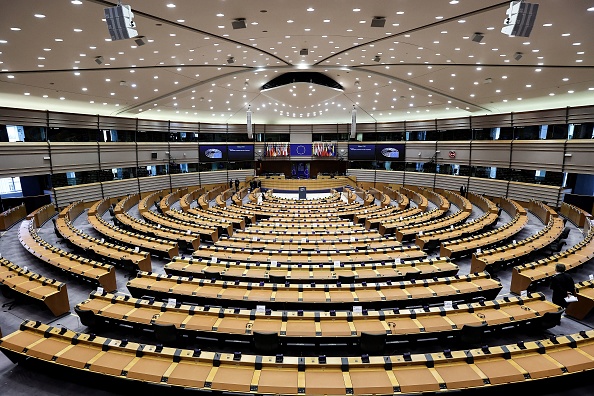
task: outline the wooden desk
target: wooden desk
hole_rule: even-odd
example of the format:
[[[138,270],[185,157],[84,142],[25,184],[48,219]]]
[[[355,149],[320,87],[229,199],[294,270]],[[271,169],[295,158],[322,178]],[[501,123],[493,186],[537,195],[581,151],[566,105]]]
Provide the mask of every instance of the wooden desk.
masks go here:
[[[128,282],[127,287],[131,294],[136,297],[148,295],[158,298],[176,298],[180,301],[207,304],[253,307],[258,304],[264,304],[268,306],[299,307],[329,307],[350,305],[401,306],[425,305],[445,300],[463,301],[482,296],[488,299],[494,298],[502,288],[501,283],[491,278],[485,273],[439,278],[431,280],[367,283],[347,285],[329,284],[292,284],[278,285],[264,282],[256,283],[235,281],[231,282],[190,278],[139,272],[138,276]]]
[[[55,316],[59,316],[69,311],[70,308],[66,284],[59,282],[56,280],[46,278],[41,275],[20,267],[2,257],[0,260],[0,284],[8,290],[12,292],[21,298],[28,298],[33,300],[46,306]],[[6,294],[5,289],[2,294]]]
[[[113,291],[117,289],[115,270],[111,265],[102,263],[79,256],[63,250],[48,243],[38,235],[32,223],[24,221],[21,225],[19,231],[19,240],[23,247],[39,259],[49,264],[66,272],[71,275],[101,286],[107,291]]]
[[[50,219],[56,215],[56,209],[53,203],[50,203],[39,208],[34,211],[26,216],[27,220],[32,220],[35,228],[40,228],[44,224]]]
[[[337,265],[305,265],[307,266],[265,263],[262,265],[238,261],[220,260],[216,263],[206,259],[189,259],[177,257],[163,267],[168,275],[189,276],[208,279],[215,277],[227,280],[241,279],[245,281],[259,281],[268,279],[272,276],[281,276],[291,283],[306,283],[310,282],[325,283],[335,283],[340,280],[340,276],[354,276],[357,282],[366,281],[375,281],[421,279],[436,277],[455,276],[458,272],[458,266],[445,258],[416,260],[408,261],[397,264],[393,262],[350,264],[341,263]]]
[[[65,328],[54,327],[31,321],[25,321],[18,330],[2,337],[0,348],[14,363],[28,359],[47,363],[56,362],[55,369],[68,370],[73,377],[83,370],[110,379],[117,378],[136,381],[140,384],[166,385],[195,390],[267,394],[384,394],[452,391],[487,388],[500,384],[523,383],[527,385],[542,378],[552,378],[594,369],[594,331],[590,331],[528,342],[476,349],[420,354],[359,357],[328,357],[323,360],[318,357],[262,356],[181,349],[141,344],[74,332]]]
[[[20,205],[12,208],[0,213],[0,231],[4,231],[8,229],[15,224],[27,216],[26,209],[24,203]]]

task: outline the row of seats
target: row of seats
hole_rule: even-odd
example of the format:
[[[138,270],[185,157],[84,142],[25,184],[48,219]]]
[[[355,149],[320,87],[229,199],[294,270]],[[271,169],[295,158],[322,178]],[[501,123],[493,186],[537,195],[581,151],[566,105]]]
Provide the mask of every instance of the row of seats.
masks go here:
[[[106,221],[102,217],[110,204],[109,199],[105,199],[97,202],[90,208],[87,216],[89,224],[98,232],[106,238],[128,247],[139,248],[152,254],[159,256],[172,258],[180,254],[177,242],[170,241],[131,232],[123,230],[116,226]]]
[[[512,292],[520,294],[522,290],[527,290],[534,287],[535,284],[543,283],[555,275],[555,266],[559,263],[565,265],[566,270],[572,270],[578,268],[594,258],[594,228],[591,222],[587,221],[582,223],[584,238],[579,242],[563,252],[557,252],[550,256],[535,262],[524,263],[513,268],[510,289]],[[578,221],[580,212],[586,213],[577,207],[573,207],[567,210],[575,212],[573,216],[567,216]]]
[[[475,252],[478,249],[485,249],[500,244],[504,241],[509,239],[521,231],[528,222],[528,218],[526,210],[520,206],[517,202],[511,200],[501,199],[504,201],[509,201],[513,209],[509,212],[505,211],[510,215],[511,220],[507,223],[500,226],[494,230],[488,231],[468,237],[465,237],[444,242],[440,246],[440,256],[450,257],[455,258]]]
[[[423,249],[432,250],[438,247],[443,242],[468,237],[485,230],[493,227],[498,220],[499,216],[499,210],[494,203],[481,196],[468,192],[467,196],[470,202],[484,211],[483,215],[469,222],[465,222],[456,226],[447,229],[443,229],[425,232],[421,235],[417,235],[415,239],[415,244]]]
[[[385,356],[339,357],[307,357],[250,355],[239,353],[219,353],[142,344],[81,333],[26,320],[18,330],[1,339],[0,349],[15,363],[29,359],[44,362],[62,370],[69,370],[72,376],[87,372],[110,378],[117,378],[147,384],[159,385],[163,389],[172,387],[245,394],[402,394],[452,391],[474,388],[480,389],[508,383],[528,383],[538,379],[553,378],[594,369],[594,330],[533,341],[476,349],[452,350],[427,354],[408,354]]]
[[[529,325],[543,329],[559,323],[563,309],[545,299],[544,295],[539,293],[531,294],[524,298],[515,297],[465,304],[453,304],[451,308],[438,307],[411,309],[364,310],[360,312],[344,311],[282,311],[230,308],[217,308],[134,298],[114,294],[93,292],[86,301],[81,302],[75,308],[84,325],[117,324],[137,328],[154,330],[158,327],[169,326],[175,333],[193,338],[197,337],[216,338],[220,340],[239,339],[250,339],[255,332],[278,334],[283,343],[295,342],[302,343],[330,344],[342,341],[356,345],[361,333],[383,334],[388,342],[409,341],[453,337],[465,327],[478,327],[484,332]]]
[[[341,283],[331,284],[275,284],[262,281],[258,283],[234,281],[209,280],[144,272],[139,272],[136,278],[131,279],[127,284],[128,289],[134,297],[151,296],[158,298],[175,298],[179,301],[232,306],[253,306],[260,304],[289,307],[299,307],[305,309],[322,306],[330,307],[356,304],[368,306],[410,306],[435,304],[445,300],[466,301],[479,297],[493,300],[502,288],[502,284],[485,273],[462,275],[457,275],[450,277],[393,282],[389,281],[369,283],[365,282],[342,285]]]
[[[420,259],[427,257],[427,254],[421,250],[417,246],[405,247],[399,247],[379,249],[366,249],[356,250],[352,252],[338,251],[305,251],[289,252],[281,250],[270,250],[264,249],[252,250],[248,249],[220,248],[216,246],[201,246],[191,254],[195,258],[210,259],[214,260],[219,259],[223,259],[246,262],[267,262],[276,261],[280,263],[304,264],[345,263],[382,262],[393,261],[397,259],[403,260]]]
[[[67,313],[70,309],[66,284],[60,282],[56,280],[46,278],[25,268],[21,268],[8,260],[0,257],[0,283],[2,292],[6,298],[10,298],[17,297],[29,299],[46,306],[56,317]]]
[[[127,248],[98,239],[90,236],[73,226],[72,223],[84,209],[82,200],[71,204],[62,210],[58,218],[55,223],[56,230],[61,236],[74,246],[84,251],[91,259],[100,258],[119,264],[132,270],[151,271],[151,261],[150,256],[147,252],[143,252]]]
[[[407,241],[413,239],[418,235],[422,236],[425,233],[448,227],[453,227],[466,221],[472,212],[472,204],[465,198],[453,193],[448,193],[447,198],[450,202],[455,204],[458,209],[458,211],[448,216],[437,219],[431,221],[408,225],[398,228],[396,232],[396,236],[399,241]]]
[[[210,279],[212,278],[229,280],[235,278],[254,281],[265,279],[277,283],[296,283],[315,282],[332,283],[338,281],[348,283],[364,281],[426,279],[424,278],[452,276],[458,273],[459,267],[446,258],[415,260],[398,263],[393,262],[350,264],[310,265],[306,266],[288,265],[277,263],[249,263],[223,260],[219,260],[215,263],[206,259],[188,259],[181,257],[177,257],[164,266],[165,273],[169,274]]]
[[[117,287],[115,270],[113,266],[68,252],[47,242],[40,237],[31,221],[22,221],[19,231],[19,240],[22,246],[35,256],[44,262],[64,271],[69,275],[88,281],[95,285],[102,287],[107,291],[114,291]]]
[[[292,240],[274,240],[256,237],[238,237],[236,233],[233,237],[223,237],[217,241],[217,246],[221,247],[232,248],[263,249],[288,251],[305,250],[315,250],[322,251],[331,250],[352,251],[356,249],[377,249],[401,247],[402,243],[398,241],[395,237],[389,237],[373,239],[369,238],[338,240],[333,239],[329,240],[324,239],[304,241],[300,238]]]
[[[549,215],[543,216],[543,220],[548,218],[548,222],[542,230],[520,241],[515,241],[510,244],[493,249],[483,250],[472,255],[471,266],[471,271],[481,271],[488,270],[494,272],[510,262],[515,262],[544,248],[560,237],[564,229],[565,221],[560,217],[551,208],[547,207]],[[541,203],[532,203],[537,206],[547,206]]]

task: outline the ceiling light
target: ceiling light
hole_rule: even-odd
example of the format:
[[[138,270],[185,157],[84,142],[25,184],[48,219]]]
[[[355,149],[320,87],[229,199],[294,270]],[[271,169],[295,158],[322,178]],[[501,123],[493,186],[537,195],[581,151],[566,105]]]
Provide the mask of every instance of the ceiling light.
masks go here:
[[[474,33],[472,37],[472,41],[477,42],[481,42],[484,37],[485,36],[481,33],[477,32],[478,33]]]
[[[37,18],[41,18],[39,19],[44,18],[46,17],[46,16],[42,14],[35,14],[33,15]]]
[[[175,4],[171,3],[167,4],[167,7],[170,8],[175,8],[176,6]]]
[[[232,25],[233,29],[241,29],[246,28],[246,19],[244,18],[236,18],[233,22],[232,20]]]
[[[310,7],[308,8],[307,9],[308,12],[313,12],[315,9],[311,7]]]
[[[382,28],[385,26],[385,17],[379,16],[374,16],[371,22],[371,27],[375,27]]]

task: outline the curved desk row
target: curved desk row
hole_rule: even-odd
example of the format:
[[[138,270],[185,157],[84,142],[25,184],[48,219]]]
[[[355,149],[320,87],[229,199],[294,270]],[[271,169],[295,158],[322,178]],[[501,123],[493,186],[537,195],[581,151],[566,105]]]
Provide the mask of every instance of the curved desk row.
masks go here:
[[[158,298],[175,298],[181,301],[215,305],[252,307],[259,304],[307,309],[307,307],[329,307],[351,305],[374,306],[402,306],[429,305],[446,300],[459,301],[467,301],[479,297],[494,299],[502,288],[502,284],[485,273],[431,279],[431,280],[367,283],[345,285],[339,284],[284,284],[240,282],[238,279],[233,282],[200,279],[143,272],[139,272],[136,278],[131,279],[127,284],[128,289],[134,297],[151,296]]]
[[[0,260],[0,284],[2,287],[2,292],[8,297],[13,293],[22,298],[30,299],[47,307],[55,316],[59,316],[69,311],[70,308],[66,284],[55,280],[46,278],[41,275],[20,267],[2,257]]]
[[[422,279],[439,276],[440,277],[457,275],[459,269],[457,265],[444,258],[417,260],[408,261],[397,264],[393,262],[350,264],[341,263],[337,265],[309,265],[305,266],[264,263],[264,265],[234,261],[219,261],[213,264],[211,260],[184,259],[178,257],[164,266],[165,272],[172,275],[187,276],[209,279],[213,278],[230,280],[238,278],[243,280],[258,281],[267,279],[279,283],[287,281],[291,283],[301,283],[312,282],[333,283],[345,279],[361,281],[374,281]]]
[[[222,340],[235,339],[250,339],[255,332],[276,333],[285,342],[314,342],[318,344],[330,344],[341,341],[355,344],[362,333],[386,334],[388,342],[443,338],[453,336],[465,326],[483,326],[485,332],[505,328],[531,325],[535,327],[549,315],[561,315],[563,309],[546,300],[544,294],[536,293],[523,298],[516,297],[458,305],[454,304],[451,308],[437,307],[413,309],[365,310],[361,312],[343,311],[275,311],[268,309],[262,312],[252,309],[215,308],[134,298],[106,293],[92,292],[87,300],[76,305],[76,312],[91,311],[95,319],[108,324],[117,324],[131,327],[154,329],[154,325],[173,325],[180,334],[185,333],[191,338],[198,336]],[[82,312],[81,319],[84,325],[85,312]]]
[[[555,254],[539,261],[523,264],[513,268],[511,282],[510,291],[520,295],[522,290],[526,290],[533,285],[544,281],[555,275],[555,267],[558,263],[566,265],[566,270],[575,269],[594,258],[594,227],[588,222],[584,224],[584,230],[585,236],[583,240],[566,250]]]
[[[106,264],[73,254],[63,250],[50,244],[41,238],[37,233],[32,223],[27,221],[23,221],[19,230],[19,239],[23,247],[39,259],[63,271],[72,276],[77,277],[101,286],[107,291],[113,291],[117,289],[115,270],[112,265]]]
[[[74,376],[86,372],[105,377],[156,385],[162,390],[167,387],[187,388],[196,390],[289,395],[307,394],[360,395],[455,391],[470,388],[485,389],[504,384],[525,383],[546,378],[559,377],[594,369],[594,332],[590,331],[535,341],[476,349],[440,352],[428,354],[409,354],[385,356],[339,357],[317,357],[265,356],[178,349],[104,338],[26,320],[18,330],[0,339],[0,349],[15,363],[30,359],[45,363],[49,367],[67,370]]]
[[[397,259],[406,260],[423,259],[428,255],[416,246],[410,247],[401,247],[386,249],[370,249],[356,250],[352,252],[330,251],[306,251],[288,252],[280,250],[267,250],[261,249],[255,250],[243,249],[234,249],[220,248],[216,246],[201,246],[191,254],[195,258],[210,259],[214,261],[218,259],[247,262],[263,262],[263,263],[275,261],[279,263],[292,264],[323,264],[350,263],[383,262],[393,261]]]

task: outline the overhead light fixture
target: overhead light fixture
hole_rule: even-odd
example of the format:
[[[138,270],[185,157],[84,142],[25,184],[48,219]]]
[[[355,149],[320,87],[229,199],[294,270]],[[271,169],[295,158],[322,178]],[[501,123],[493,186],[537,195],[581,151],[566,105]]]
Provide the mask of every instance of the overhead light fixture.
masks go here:
[[[146,40],[145,42],[146,37],[144,36],[138,36],[135,40],[135,44],[136,42],[137,46],[142,46],[146,44]]]
[[[373,59],[373,61],[378,62],[382,61],[381,60],[381,57],[378,55],[376,55]]]
[[[474,33],[472,37],[472,41],[477,42],[481,42],[484,37],[485,36],[481,33],[477,33],[479,32],[475,33]]]
[[[523,57],[523,53],[519,52],[517,52],[514,54],[514,58],[517,62],[518,61]]]
[[[527,3],[523,1],[512,1],[506,12],[508,17],[504,21],[504,25],[501,32],[511,37],[517,36],[522,37],[529,37],[535,21],[539,6],[539,4],[531,3]]]
[[[308,55],[308,49],[306,48],[304,48],[300,50],[300,55],[305,56],[303,55]]]
[[[236,19],[232,21],[232,25],[233,29],[242,29],[247,27],[245,18],[236,18]]]
[[[379,16],[374,16],[371,22],[371,27],[375,27],[382,28],[385,26],[385,21],[386,23],[385,17]]]
[[[96,56],[95,58],[95,62],[98,64],[102,64],[104,60],[105,59],[101,56]]]
[[[132,38],[138,36],[138,34],[134,20],[134,16],[131,10],[131,5],[122,5],[120,4],[116,6],[104,9],[105,18],[110,36],[112,41]]]
[[[236,63],[235,62],[235,58],[231,56],[227,59],[227,63],[230,64]]]

